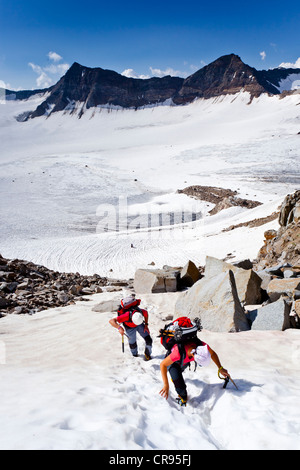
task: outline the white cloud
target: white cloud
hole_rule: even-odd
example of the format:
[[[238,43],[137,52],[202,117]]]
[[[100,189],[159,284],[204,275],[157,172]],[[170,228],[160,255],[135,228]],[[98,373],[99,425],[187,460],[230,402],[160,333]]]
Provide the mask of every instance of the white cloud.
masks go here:
[[[282,63],[278,66],[280,67],[285,68],[300,68],[300,57],[295,61],[295,63]]]
[[[125,70],[120,74],[122,75],[131,78],[148,79],[154,76],[159,77],[164,77],[168,75],[175,76],[182,76],[182,72],[172,69],[174,68],[167,68],[164,70],[157,68],[149,67],[151,74],[147,75],[143,74],[137,74],[134,70],[130,68]],[[183,74],[186,75],[188,74]]]
[[[265,51],[261,51],[263,52],[260,52],[261,59],[264,60],[265,60],[266,56],[266,52]]]
[[[11,85],[10,84],[5,82],[1,80],[0,81],[0,88],[9,89],[11,89]]]
[[[147,79],[151,77],[148,75],[138,74],[132,69],[126,69],[120,74],[128,78],[132,78]]]
[[[69,68],[69,64],[65,63],[58,64],[63,58],[58,54],[54,52],[49,52],[47,55],[49,59],[53,62],[49,65],[45,66],[41,66],[30,62],[28,64],[32,69],[38,76],[36,82],[38,88],[47,88],[54,84],[62,75],[64,75]]]
[[[172,76],[176,76],[178,77],[182,75],[182,73],[181,72],[170,67],[169,67],[164,70],[157,68],[150,67],[151,72],[153,76],[162,77],[164,77],[168,75]]]
[[[173,77],[178,77],[185,78],[194,73],[206,65],[208,64],[202,60],[201,60],[199,65],[192,64],[188,64],[188,62],[184,62],[184,64],[186,71],[175,70],[171,67],[167,67],[164,69],[152,67],[149,67],[150,73],[149,75],[141,74],[136,73],[132,68],[125,69],[121,74],[126,77],[131,78],[148,79],[155,76],[161,78],[169,75]]]
[[[28,65],[32,68],[32,69],[38,76],[37,80],[36,78],[36,83],[39,89],[40,88],[47,88],[51,86],[53,82],[52,78],[50,78],[47,74],[43,69],[43,68],[38,65],[35,64],[30,62]]]
[[[55,62],[58,62],[62,60],[62,57],[58,54],[55,52],[50,51],[48,54],[49,59]]]

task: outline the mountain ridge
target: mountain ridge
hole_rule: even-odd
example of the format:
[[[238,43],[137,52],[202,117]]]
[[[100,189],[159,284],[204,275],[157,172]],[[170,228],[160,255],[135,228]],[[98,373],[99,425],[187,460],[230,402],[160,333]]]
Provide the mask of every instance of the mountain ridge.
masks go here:
[[[299,74],[299,85],[300,83],[300,69],[285,69],[281,68],[259,71],[243,62],[240,57],[235,54],[223,55],[186,78],[166,76],[146,79],[130,78],[113,71],[100,68],[90,68],[74,62],[64,76],[54,85],[47,89],[41,90],[14,92],[7,91],[8,98],[13,96],[17,99],[27,99],[31,96],[38,93],[47,93],[48,95],[42,103],[33,111],[28,113],[24,120],[42,116],[48,116],[55,112],[62,111],[71,113],[78,112],[80,118],[86,109],[101,106],[128,108],[133,108],[137,109],[142,107],[166,104],[175,105],[183,105],[188,104],[199,98],[206,99],[223,95],[234,94],[242,91],[249,92],[250,100],[264,93],[271,95],[277,95],[281,94],[280,84],[290,76]]]

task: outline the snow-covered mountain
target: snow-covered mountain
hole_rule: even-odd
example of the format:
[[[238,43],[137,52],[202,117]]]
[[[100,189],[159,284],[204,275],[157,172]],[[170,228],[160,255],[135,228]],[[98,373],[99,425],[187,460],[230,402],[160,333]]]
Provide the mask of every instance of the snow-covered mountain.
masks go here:
[[[27,99],[35,94],[45,93],[45,98],[37,108],[20,119],[28,119],[63,111],[71,113],[76,112],[80,118],[85,110],[101,106],[132,108],[136,109],[142,107],[163,104],[181,105],[191,103],[196,99],[203,98],[207,99],[228,94],[232,95],[241,91],[249,92],[251,99],[265,93],[275,95],[287,90],[300,87],[300,69],[285,69],[281,68],[259,71],[243,62],[235,53],[221,57],[204,67],[185,79],[178,77],[167,76],[162,78],[139,79],[129,78],[112,71],[99,68],[88,68],[75,62],[57,84],[46,90],[42,90],[15,92],[7,91],[7,99]]]

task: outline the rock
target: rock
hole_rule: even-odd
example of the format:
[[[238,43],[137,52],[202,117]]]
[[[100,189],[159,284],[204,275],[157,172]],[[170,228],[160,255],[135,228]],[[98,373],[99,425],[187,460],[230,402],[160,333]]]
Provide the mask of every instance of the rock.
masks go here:
[[[273,278],[273,276],[266,270],[260,270],[262,271],[257,271],[256,273],[261,279],[262,280],[261,287],[262,290],[267,291],[268,286],[271,281]]]
[[[274,239],[277,235],[277,231],[273,229],[272,230],[268,230],[264,232],[264,236],[266,240],[270,240]]]
[[[16,276],[14,272],[10,271],[0,271],[0,277],[4,279],[6,282],[13,281],[14,281]]]
[[[83,286],[75,284],[77,285],[72,285],[69,291],[69,294],[72,295],[76,296],[80,294],[82,290],[82,287]]]
[[[297,275],[291,268],[287,268],[283,270],[283,277],[286,278],[293,278],[297,277]]]
[[[300,221],[300,201],[298,201],[295,206],[294,211],[294,221],[295,223],[299,223]]]
[[[253,269],[253,262],[248,259],[240,261],[232,264],[235,265],[233,266],[247,270]]]
[[[60,302],[64,304],[68,303],[69,299],[69,296],[67,294],[59,292],[57,296],[57,297],[59,301]]]
[[[0,308],[3,309],[7,308],[10,305],[10,301],[5,298],[1,297],[0,298]]]
[[[283,270],[286,268],[291,268],[292,266],[291,264],[287,263],[283,264],[278,264],[269,268],[266,268],[265,271],[271,275],[281,277],[283,277]]]
[[[201,321],[203,328],[211,331],[222,332],[230,332],[245,331],[250,329],[249,323],[239,299],[234,274],[230,269],[210,277],[205,277],[194,284],[188,291],[181,294],[175,306],[175,312],[177,316],[189,316],[193,319],[199,317]]]
[[[85,288],[82,288],[81,293],[84,295],[90,295],[94,293],[94,292],[91,288],[87,287],[83,287]]]
[[[98,304],[94,307],[93,306],[92,311],[99,313],[112,312],[116,312],[118,309],[120,305],[120,299],[116,299],[118,300],[110,300],[104,301]]]
[[[292,223],[293,222],[295,222],[295,213],[296,215],[296,220],[298,220],[299,216],[300,193],[300,190],[297,190],[295,193],[287,195],[282,204],[279,217],[279,222],[280,226],[285,227]]]
[[[294,303],[293,308],[300,319],[300,300],[296,300]]]
[[[167,266],[162,269],[138,269],[135,274],[134,281],[134,288],[135,292],[140,294],[145,293],[154,293],[173,292],[177,292],[178,281],[180,274],[180,268],[172,268]]]
[[[18,282],[11,282],[7,284],[6,289],[10,292],[15,292],[18,286]]]
[[[294,300],[300,300],[300,290],[297,290],[297,288],[294,292]]]
[[[253,330],[273,330],[282,331],[291,327],[289,313],[290,315],[291,308],[285,300],[286,299],[281,298],[281,299],[269,304],[254,311],[250,312],[251,328]]]
[[[18,285],[18,291],[19,289],[21,290],[25,288],[25,290],[28,286],[29,282],[28,278],[26,281],[24,279],[23,282]]]
[[[188,261],[187,263],[182,269],[180,273],[180,286],[183,287],[190,287],[201,278],[201,275],[199,270],[195,264],[191,261]]]
[[[290,316],[291,327],[299,329],[300,327],[300,299],[295,299],[297,300],[294,300],[291,311]]]
[[[286,295],[290,297],[291,298],[293,298],[295,291],[300,289],[300,279],[298,278],[292,279],[275,279],[271,280],[268,286],[267,291],[269,297],[272,303],[278,300],[282,295]]]
[[[19,306],[20,307],[15,307],[13,311],[14,314],[22,314],[23,312],[23,307]]]
[[[259,304],[261,301],[261,285],[262,281],[260,277],[251,269],[247,269],[239,268],[231,264],[218,259],[213,257],[206,257],[205,273],[205,277],[209,278],[213,277],[217,275],[221,272],[226,272],[230,270],[234,273],[235,280],[240,301],[244,304],[248,305]]]
[[[276,233],[276,237],[265,238],[264,245],[259,251],[256,262],[256,270],[258,270],[278,264],[290,263],[292,265],[300,265],[300,189],[294,193],[286,196],[281,206],[278,221],[280,226]]]

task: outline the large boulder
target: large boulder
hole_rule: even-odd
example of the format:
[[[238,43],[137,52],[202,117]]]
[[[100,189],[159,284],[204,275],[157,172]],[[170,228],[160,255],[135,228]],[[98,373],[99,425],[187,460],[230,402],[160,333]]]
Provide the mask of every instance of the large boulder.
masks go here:
[[[180,273],[180,286],[183,287],[190,287],[201,278],[201,275],[199,270],[193,262],[189,260],[185,266],[182,269]]]
[[[181,294],[175,306],[175,316],[188,316],[193,319],[199,317],[201,321],[203,328],[211,331],[222,332],[230,332],[245,331],[250,329],[249,323],[239,299],[235,278],[232,270],[227,270],[214,276],[201,279],[196,283],[187,291]]]
[[[166,267],[163,269],[138,269],[135,274],[134,283],[134,291],[139,294],[148,293],[153,293],[176,292],[178,289],[178,281],[180,274],[181,268],[176,268]]]
[[[250,312],[249,317],[251,321],[251,330],[273,330],[282,331],[291,327],[290,315],[291,307],[287,301],[283,297],[275,302],[262,307],[257,309]]]
[[[267,292],[271,302],[277,301],[282,295],[286,295],[293,299],[296,290],[300,290],[300,278],[285,278],[281,279],[277,278],[279,279],[274,279],[270,281],[267,288]]]
[[[233,272],[235,279],[238,295],[240,300],[242,304],[247,305],[253,305],[261,303],[261,287],[262,281],[261,277],[256,274],[252,269],[244,269],[213,257],[208,256],[206,259],[205,272],[205,278],[213,278],[221,272],[227,272],[230,270]]]

